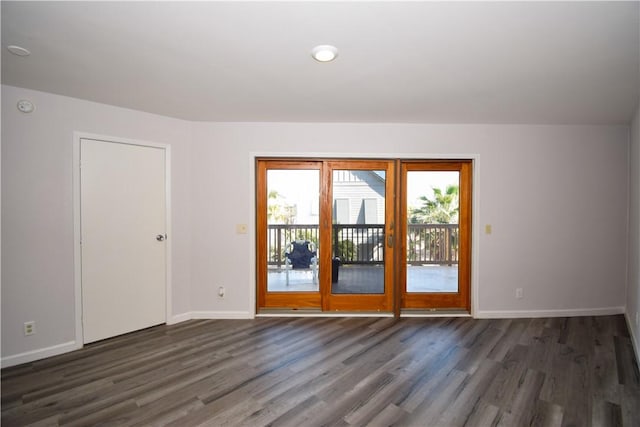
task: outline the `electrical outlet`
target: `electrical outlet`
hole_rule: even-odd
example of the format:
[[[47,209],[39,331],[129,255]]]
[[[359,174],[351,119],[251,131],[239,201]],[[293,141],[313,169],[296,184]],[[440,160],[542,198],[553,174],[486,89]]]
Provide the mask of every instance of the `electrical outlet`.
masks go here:
[[[223,299],[225,294],[225,288],[222,286],[220,286],[218,290],[218,297],[221,299]]]
[[[485,227],[485,234],[489,235],[492,234],[492,225],[490,224],[486,224]]]
[[[515,295],[516,298],[518,299],[522,299],[524,296],[523,292],[523,288],[516,288]]]
[[[32,335],[36,333],[35,325],[35,321],[29,321],[24,323],[24,335],[27,336]]]
[[[248,228],[247,224],[236,224],[236,234],[247,234]]]

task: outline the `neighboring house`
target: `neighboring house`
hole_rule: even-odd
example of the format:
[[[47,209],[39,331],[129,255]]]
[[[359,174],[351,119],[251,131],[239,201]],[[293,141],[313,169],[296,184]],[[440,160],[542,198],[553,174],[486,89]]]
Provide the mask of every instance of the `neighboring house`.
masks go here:
[[[333,197],[334,201],[333,212],[333,224],[385,224],[385,181],[384,172],[368,171],[345,170],[335,172],[333,179]]]
[[[341,249],[335,248],[333,253],[340,256],[344,262],[381,262],[384,258],[384,247],[385,199],[385,177],[383,171],[369,171],[345,170],[334,172],[333,181],[333,222],[337,228],[336,232],[339,242],[333,243]],[[380,225],[375,227],[342,227],[347,225]],[[353,245],[353,249],[348,249],[345,244]]]
[[[346,263],[359,263],[380,262],[384,259],[383,251],[385,212],[385,180],[384,171],[353,170],[334,171],[333,182],[333,221],[335,234],[333,240],[333,254],[338,256]],[[309,176],[303,176],[307,171],[277,171],[270,171],[270,177],[274,183],[270,191],[277,189],[278,196],[270,200],[269,208],[280,213],[269,220],[271,230],[268,237],[269,252],[271,257],[269,262],[275,265],[281,265],[282,259],[283,244],[294,239],[302,239],[311,240],[317,243],[319,218],[317,193],[309,192],[304,183],[309,184]],[[282,221],[288,211],[290,222]]]

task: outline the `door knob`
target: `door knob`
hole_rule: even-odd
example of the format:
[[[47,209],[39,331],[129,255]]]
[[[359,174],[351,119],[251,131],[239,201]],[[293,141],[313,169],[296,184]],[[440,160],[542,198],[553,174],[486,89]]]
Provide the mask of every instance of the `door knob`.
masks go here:
[[[156,240],[161,242],[165,240],[166,236],[162,234],[158,234],[156,237]]]

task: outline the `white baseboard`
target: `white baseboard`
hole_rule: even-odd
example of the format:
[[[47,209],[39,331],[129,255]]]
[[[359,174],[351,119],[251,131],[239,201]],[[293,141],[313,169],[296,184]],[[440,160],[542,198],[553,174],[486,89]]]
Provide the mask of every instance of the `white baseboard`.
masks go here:
[[[401,313],[400,316],[402,318],[433,318],[456,317],[463,317],[472,318],[472,315],[468,313],[440,313],[436,312],[430,313],[413,313],[410,312],[406,313]]]
[[[191,311],[172,316],[168,321],[167,319],[167,325],[171,325],[190,320],[197,319],[205,319],[209,320],[220,319],[252,319],[255,317],[253,313],[242,311]]]
[[[255,317],[253,313],[245,311],[191,311],[191,319],[252,319]]]
[[[34,350],[2,358],[0,367],[5,368],[46,358],[62,354],[82,348],[82,344],[77,344],[75,340],[70,342],[64,343],[41,349]]]
[[[192,319],[191,314],[191,312],[185,312],[187,313],[183,313],[176,315],[174,315],[167,319],[167,325],[171,325],[175,324]]]
[[[475,312],[474,317],[477,318],[529,318],[552,317],[567,317],[590,316],[616,315],[625,313],[625,306],[620,306],[618,307],[609,307],[585,309],[568,309],[546,310],[522,310],[518,311],[508,310],[497,310],[493,311],[489,310],[479,310]]]
[[[82,348],[84,344],[74,341],[60,344],[45,348],[30,351],[14,355],[3,357],[0,362],[1,367],[5,368],[42,359],[49,357],[55,356]],[[193,319],[254,319],[253,313],[242,311],[193,311],[171,316],[166,323],[170,325]]]

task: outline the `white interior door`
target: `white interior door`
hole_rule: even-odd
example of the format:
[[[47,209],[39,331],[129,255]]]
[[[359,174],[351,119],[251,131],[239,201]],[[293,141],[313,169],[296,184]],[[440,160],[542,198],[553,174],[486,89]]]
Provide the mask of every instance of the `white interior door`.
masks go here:
[[[80,148],[81,224],[82,302],[84,343],[88,343],[166,322],[166,244],[165,239],[166,221],[165,150],[160,148],[85,139],[81,139]]]

